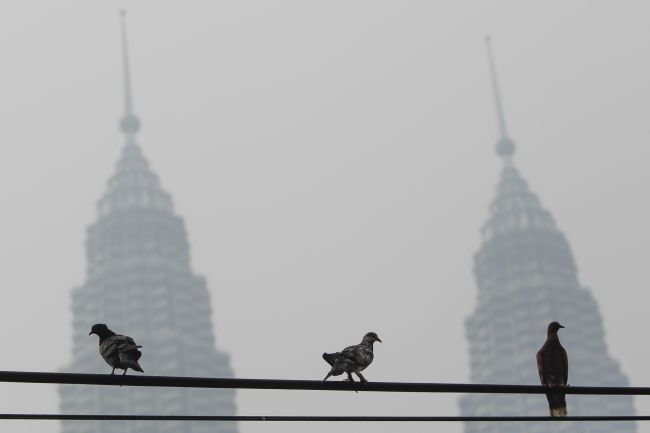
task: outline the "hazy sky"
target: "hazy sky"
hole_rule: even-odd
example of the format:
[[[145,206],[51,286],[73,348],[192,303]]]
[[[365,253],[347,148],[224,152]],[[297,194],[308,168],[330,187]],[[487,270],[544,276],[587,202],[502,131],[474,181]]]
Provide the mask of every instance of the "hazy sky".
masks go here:
[[[468,381],[469,373],[463,322],[476,303],[471,257],[480,245],[479,231],[496,185],[500,163],[493,150],[497,133],[483,36],[491,33],[510,132],[517,145],[515,162],[567,236],[577,260],[581,282],[593,290],[605,322],[608,346],[634,385],[650,385],[649,294],[650,30],[650,3],[643,1],[291,1],[131,1],[33,0],[0,5],[0,197],[2,201],[0,337],[4,345],[1,370],[55,371],[71,360],[70,290],[85,281],[85,228],[95,220],[95,203],[104,189],[123,142],[117,123],[122,111],[118,9],[128,8],[135,109],[144,124],[138,139],[188,227],[195,272],[206,276],[211,290],[218,346],[230,353],[237,377],[322,379],[328,368],[319,355],[357,342],[366,331],[375,330],[384,341],[365,377],[372,381]],[[456,395],[424,396],[339,393],[250,391],[238,393],[239,414],[378,414],[451,415],[458,412]],[[0,385],[1,412],[57,412],[58,398],[53,385]],[[242,433],[328,431],[332,425],[242,424]],[[58,432],[58,423],[6,422],[14,432]],[[400,430],[460,432],[461,425],[419,425]],[[393,431],[395,425],[338,426],[344,430]],[[650,414],[650,398],[636,399],[638,412]],[[545,400],[540,396],[540,414],[546,414]],[[547,326],[540,322],[540,346]]]

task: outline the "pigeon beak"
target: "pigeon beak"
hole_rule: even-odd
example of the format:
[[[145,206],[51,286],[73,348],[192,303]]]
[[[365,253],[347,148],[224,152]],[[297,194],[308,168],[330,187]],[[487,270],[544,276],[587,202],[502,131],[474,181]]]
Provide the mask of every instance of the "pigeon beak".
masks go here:
[[[383,341],[381,339],[377,338],[377,341],[381,343]]]
[[[565,328],[565,326],[561,325],[559,325],[559,328]]]
[[[90,331],[88,335],[92,335],[93,333],[93,331]]]

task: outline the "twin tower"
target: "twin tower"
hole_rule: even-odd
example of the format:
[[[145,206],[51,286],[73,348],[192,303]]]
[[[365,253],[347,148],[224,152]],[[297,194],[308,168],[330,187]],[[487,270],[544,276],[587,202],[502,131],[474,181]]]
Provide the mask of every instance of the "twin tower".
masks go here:
[[[598,306],[589,289],[580,284],[574,259],[569,244],[550,213],[541,204],[513,163],[514,143],[508,135],[491,52],[488,39],[488,52],[496,103],[500,135],[495,148],[503,163],[495,197],[490,206],[488,219],[481,230],[482,245],[474,257],[474,272],[478,290],[477,308],[465,322],[470,354],[471,383],[539,384],[535,355],[545,340],[547,324],[555,320],[568,327],[560,337],[569,357],[569,385],[626,386],[628,382],[619,365],[608,353]],[[541,395],[467,394],[460,399],[461,416],[546,415],[546,401]],[[635,433],[635,423],[609,422],[587,423],[497,423],[466,423],[465,433],[544,433],[548,432],[597,433],[604,432]],[[632,396],[615,396],[567,395],[568,415],[634,415],[634,408]]]
[[[119,124],[126,140],[104,193],[97,204],[97,219],[88,229],[86,245],[87,255],[86,282],[72,291],[73,333],[73,362],[64,369],[70,372],[87,373],[110,372],[99,354],[96,340],[90,341],[88,332],[93,323],[106,323],[117,332],[128,332],[142,345],[146,360],[143,367],[148,375],[232,377],[228,356],[216,348],[211,315],[210,298],[205,279],[195,274],[191,268],[189,247],[183,219],[175,213],[170,195],[162,189],[157,175],[152,171],[137,142],[137,134],[140,123],[133,110],[124,20],[124,14],[122,20],[125,113]],[[60,390],[61,412],[65,414],[141,414],[236,415],[234,390],[174,388],[157,389],[142,387],[100,387],[61,385]],[[236,423],[178,422],[108,422],[64,421],[62,433],[237,433]]]
[[[151,169],[136,140],[140,123],[133,111],[124,17],[122,21],[125,113],[120,124],[126,142],[97,207],[97,220],[88,228],[86,282],[72,292],[73,361],[65,371],[85,373],[108,371],[97,351],[96,341],[87,340],[91,324],[104,321],[117,331],[126,330],[145,348],[147,374],[232,377],[228,356],[216,348],[208,291],[205,280],[191,269],[189,246],[183,220],[175,213],[170,195],[161,188],[158,177]],[[566,239],[513,164],[514,144],[508,136],[491,55],[490,59],[500,130],[497,152],[504,162],[487,223],[482,227],[483,242],[473,261],[478,290],[478,303],[475,312],[465,321],[470,350],[471,383],[538,384],[534,355],[544,341],[545,325],[555,319],[568,326],[561,338],[570,355],[570,383],[576,385],[627,386],[627,381],[616,361],[608,354],[601,317],[594,297],[578,280],[575,263]],[[61,412],[65,414],[170,414],[233,415],[237,412],[233,390],[168,389],[95,387],[66,385],[60,387]],[[63,421],[63,433],[160,433],[236,433],[235,423],[199,423],[95,422]],[[471,394],[461,397],[460,408],[462,416],[497,415],[545,415],[545,400],[539,396]],[[632,396],[569,396],[569,410],[572,415],[634,414]],[[540,433],[549,431],[548,423],[466,423],[466,433]],[[602,423],[554,423],[553,431],[635,433],[635,423]]]

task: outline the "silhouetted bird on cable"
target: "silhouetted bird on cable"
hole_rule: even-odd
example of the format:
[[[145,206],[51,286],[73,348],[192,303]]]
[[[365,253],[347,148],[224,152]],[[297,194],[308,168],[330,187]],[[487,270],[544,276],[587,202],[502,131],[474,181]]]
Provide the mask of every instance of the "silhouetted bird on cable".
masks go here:
[[[137,360],[143,355],[138,349],[142,347],[136,344],[132,338],[127,336],[117,334],[112,331],[104,324],[94,324],[88,335],[95,334],[99,336],[99,351],[104,360],[113,368],[111,375],[113,375],[116,368],[124,369],[124,376],[129,368],[140,372],[144,372]]]
[[[354,382],[351,373],[355,373],[363,383],[367,382],[360,372],[369,366],[373,359],[373,343],[376,341],[382,342],[375,332],[368,332],[363,338],[360,344],[347,347],[340,352],[332,353],[323,353],[322,358],[333,367],[331,369],[324,379],[325,382],[330,376],[337,376],[347,372],[347,381]]]
[[[542,386],[550,388],[566,388],[568,379],[568,357],[558,338],[558,330],[565,327],[554,321],[548,325],[547,336],[547,340],[538,352],[536,356],[538,371]],[[551,417],[567,416],[567,411],[565,393],[561,392],[546,392]]]

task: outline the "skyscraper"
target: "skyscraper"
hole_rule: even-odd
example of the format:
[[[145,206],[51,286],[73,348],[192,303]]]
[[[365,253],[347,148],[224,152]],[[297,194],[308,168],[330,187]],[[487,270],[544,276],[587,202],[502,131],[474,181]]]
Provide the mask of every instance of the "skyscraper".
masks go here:
[[[569,384],[578,385],[624,386],[629,384],[618,363],[608,354],[602,318],[590,290],[579,283],[575,262],[569,244],[550,213],[541,204],[513,163],[515,145],[508,135],[491,52],[488,46],[500,135],[495,149],[503,162],[495,197],[490,206],[490,214],[482,229],[482,244],[474,259],[474,272],[478,288],[477,308],[466,321],[466,331],[470,352],[471,381],[477,383],[539,384],[535,355],[545,340],[547,324],[555,319],[567,327],[560,332],[560,338],[569,355]],[[548,415],[548,407],[544,395],[518,395],[471,394],[461,397],[460,406],[462,416],[499,415]],[[576,432],[636,432],[635,423],[565,423],[549,425],[542,423],[465,423],[466,433],[487,433],[567,431]],[[567,395],[569,415],[634,415],[634,408],[632,396],[585,396]]]
[[[150,168],[135,138],[141,124],[133,111],[124,17],[122,13],[125,113],[120,122],[120,127],[125,137],[125,144],[105,192],[98,202],[98,218],[87,230],[87,272],[85,284],[73,290],[72,299],[73,319],[73,362],[64,371],[94,373],[111,372],[99,355],[97,337],[87,335],[93,323],[105,323],[117,333],[127,333],[143,346],[140,363],[147,374],[222,377],[232,377],[228,355],[216,349],[211,316],[210,297],[204,278],[195,274],[191,268],[189,248],[183,220],[174,211],[170,195],[161,188],[158,177]],[[233,390],[216,390],[167,388],[103,387],[63,385],[59,388],[61,411],[65,414],[235,414],[235,396]],[[63,423],[63,433],[156,432],[200,433],[205,432],[234,433],[237,429],[235,423],[139,422],[91,422],[69,421]]]

